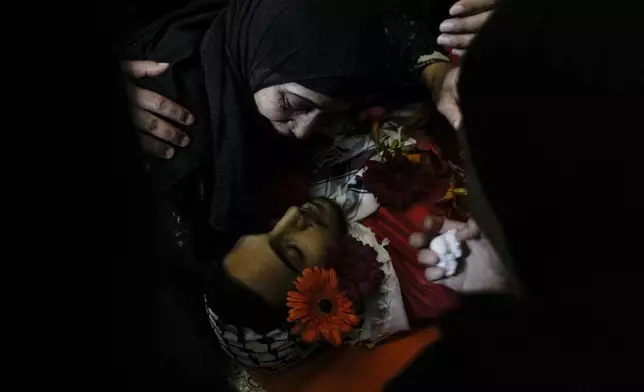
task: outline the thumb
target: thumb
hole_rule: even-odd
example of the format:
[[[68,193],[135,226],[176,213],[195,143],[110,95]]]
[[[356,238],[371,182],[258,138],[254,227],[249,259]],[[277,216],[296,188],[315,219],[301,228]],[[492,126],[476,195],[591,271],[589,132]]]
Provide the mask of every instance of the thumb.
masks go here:
[[[135,78],[150,77],[157,76],[161,74],[166,71],[169,65],[168,63],[162,63],[151,61],[129,61],[122,64],[123,69],[126,73]]]
[[[454,96],[450,95],[451,96],[444,97],[438,107],[439,112],[450,122],[454,129],[459,129],[461,122],[462,117],[459,105],[456,101]]]

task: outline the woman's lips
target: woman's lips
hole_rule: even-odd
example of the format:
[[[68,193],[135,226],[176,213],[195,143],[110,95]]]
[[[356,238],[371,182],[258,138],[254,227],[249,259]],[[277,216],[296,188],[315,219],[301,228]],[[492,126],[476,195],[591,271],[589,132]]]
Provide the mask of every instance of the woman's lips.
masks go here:
[[[279,134],[284,136],[293,137],[295,136],[292,132],[289,126],[282,123],[275,122],[271,122],[274,128]]]

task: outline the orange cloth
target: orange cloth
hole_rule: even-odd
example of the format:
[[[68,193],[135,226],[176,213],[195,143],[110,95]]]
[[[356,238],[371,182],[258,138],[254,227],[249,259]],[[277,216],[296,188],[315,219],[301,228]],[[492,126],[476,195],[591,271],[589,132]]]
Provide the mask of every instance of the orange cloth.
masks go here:
[[[249,372],[253,378],[268,392],[377,392],[382,390],[392,378],[399,374],[429,345],[437,341],[441,337],[438,328],[429,328],[408,333],[400,337],[393,338],[372,348],[344,346],[330,349],[325,353],[307,360],[299,366],[276,373],[269,373]]]

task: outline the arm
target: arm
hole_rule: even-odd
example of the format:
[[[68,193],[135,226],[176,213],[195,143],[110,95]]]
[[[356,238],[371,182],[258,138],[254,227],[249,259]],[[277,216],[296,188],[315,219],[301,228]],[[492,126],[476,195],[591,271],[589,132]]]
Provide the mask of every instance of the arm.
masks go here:
[[[390,45],[391,57],[398,60],[397,69],[402,70],[402,75],[396,83],[402,87],[408,88],[413,85],[417,85],[419,80],[431,91],[431,96],[438,109],[456,129],[460,124],[460,111],[456,94],[456,83],[458,79],[458,70],[452,65],[445,49],[437,43],[440,22],[448,15],[449,3],[443,1],[427,2],[433,5],[423,7],[412,1],[406,1],[402,7],[393,5],[385,21],[387,36]]]
[[[207,120],[195,101],[186,95],[193,95],[201,73],[199,50],[201,39],[213,20],[221,11],[226,4],[225,0],[209,0],[207,1],[195,1],[181,9],[173,12],[165,12],[164,16],[131,36],[128,44],[123,49],[126,59],[146,61],[131,61],[124,63],[124,69],[130,78],[129,90],[132,116],[136,127],[140,130],[139,137],[145,151],[164,160],[173,158],[178,150],[187,146],[192,140],[198,120],[203,121]],[[187,3],[187,0],[163,0],[163,9]],[[179,101],[182,105],[174,102]]]

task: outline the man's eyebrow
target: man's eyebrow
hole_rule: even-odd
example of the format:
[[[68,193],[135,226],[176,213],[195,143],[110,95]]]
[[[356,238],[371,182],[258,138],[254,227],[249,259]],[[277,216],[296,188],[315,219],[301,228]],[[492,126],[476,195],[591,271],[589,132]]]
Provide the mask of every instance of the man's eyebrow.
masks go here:
[[[273,240],[269,240],[269,245],[278,258],[283,264],[297,275],[302,273],[291,263],[283,252],[283,248],[277,244]],[[296,252],[298,252],[300,258],[303,260],[303,254],[299,248],[295,247]]]

